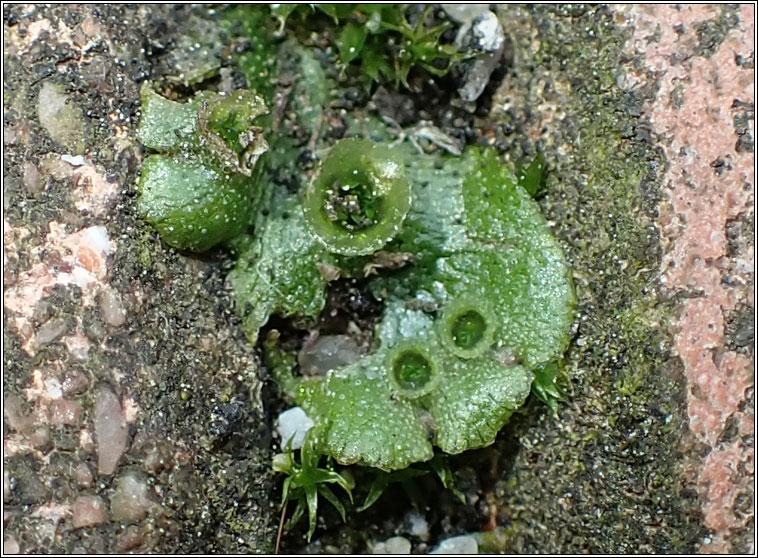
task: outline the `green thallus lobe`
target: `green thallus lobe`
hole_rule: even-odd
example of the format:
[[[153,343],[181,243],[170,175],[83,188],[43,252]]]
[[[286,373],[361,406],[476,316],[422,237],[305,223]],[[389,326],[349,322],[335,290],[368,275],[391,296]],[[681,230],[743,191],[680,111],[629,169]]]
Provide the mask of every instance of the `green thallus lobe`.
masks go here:
[[[385,301],[385,310],[375,332],[375,350],[354,363],[331,370],[322,379],[296,380],[301,386],[292,394],[316,423],[324,425],[322,450],[342,464],[357,463],[386,470],[402,469],[412,463],[431,459],[434,445],[451,454],[490,444],[515,408],[523,404],[535,377],[533,370],[560,357],[567,343],[574,302],[570,276],[562,255],[533,199],[489,150],[468,149],[461,158],[427,156],[399,146],[391,154],[402,162],[412,188],[412,203],[401,230],[382,250],[392,254],[413,253],[413,264],[391,273],[384,273],[369,282],[372,292]],[[347,259],[337,260],[346,274],[353,268]],[[291,386],[291,370],[279,377]],[[352,236],[356,232],[342,229],[340,234]]]
[[[137,205],[141,216],[158,230],[165,242],[178,249],[201,252],[234,238],[244,231],[256,214],[260,204],[260,191],[256,188],[252,172],[258,157],[268,149],[262,129],[254,124],[267,110],[262,99],[253,92],[241,89],[226,97],[203,91],[185,103],[173,102],[158,95],[147,82],[141,88],[142,116],[137,134],[144,146],[160,152],[147,157],[138,184],[141,195]]]

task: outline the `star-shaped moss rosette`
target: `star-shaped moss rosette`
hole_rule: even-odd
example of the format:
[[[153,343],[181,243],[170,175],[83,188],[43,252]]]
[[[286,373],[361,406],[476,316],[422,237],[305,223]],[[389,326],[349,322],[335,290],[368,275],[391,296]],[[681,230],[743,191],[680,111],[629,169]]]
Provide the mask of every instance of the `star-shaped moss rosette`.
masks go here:
[[[327,485],[335,484],[345,491],[352,503],[352,489],[355,485],[349,473],[341,474],[336,472],[327,458],[326,468],[318,467],[322,456],[317,450],[318,433],[313,429],[306,434],[300,453],[300,464],[289,447],[284,453],[274,455],[273,470],[286,475],[282,489],[282,508],[291,500],[296,501],[296,507],[288,523],[283,529],[287,530],[296,524],[307,508],[309,521],[308,541],[310,541],[316,526],[319,495],[332,504],[345,522],[345,508],[341,501]]]
[[[376,350],[350,365],[330,371],[322,378],[303,378],[290,374],[296,360],[290,357],[286,366],[271,366],[274,374],[321,428],[321,450],[343,464],[361,464],[385,470],[403,469],[412,463],[431,459],[434,445],[451,454],[490,444],[515,409],[522,405],[532,386],[536,371],[559,360],[567,345],[575,300],[568,266],[537,205],[504,164],[490,150],[468,149],[461,158],[423,155],[401,146],[390,151],[402,164],[412,191],[412,205],[395,239],[385,239],[384,251],[413,255],[413,265],[375,278],[370,285],[377,298],[385,298],[385,310],[375,335]],[[277,274],[286,281],[288,291],[314,292],[307,283],[295,286],[293,270],[320,258],[289,253],[298,266],[288,266],[276,255]],[[346,275],[359,268],[350,258],[333,259]],[[303,244],[318,253],[318,241]],[[262,252],[260,262],[270,257]]]
[[[138,185],[140,192],[138,207],[141,216],[156,228],[165,242],[178,249],[201,252],[237,236],[245,230],[257,213],[262,191],[257,188],[253,170],[258,157],[268,149],[261,128],[255,125],[256,119],[267,112],[264,101],[251,91],[241,90],[225,96],[202,91],[186,103],[173,102],[159,95],[146,83],[141,88],[142,116],[137,134],[139,140],[147,147],[158,152],[145,159]]]

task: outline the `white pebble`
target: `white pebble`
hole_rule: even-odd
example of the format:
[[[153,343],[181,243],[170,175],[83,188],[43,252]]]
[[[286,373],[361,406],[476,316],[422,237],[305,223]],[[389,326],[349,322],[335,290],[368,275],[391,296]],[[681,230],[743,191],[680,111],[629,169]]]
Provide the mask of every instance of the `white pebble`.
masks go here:
[[[405,515],[405,522],[408,526],[406,533],[425,541],[428,540],[429,534],[429,528],[428,523],[424,517],[415,511],[411,510]]]
[[[310,419],[302,408],[298,406],[287,410],[279,415],[276,428],[281,440],[281,447],[286,450],[289,440],[292,439],[291,449],[298,449],[302,447],[306,433],[314,426],[314,422]]]
[[[61,156],[61,160],[71,165],[72,166],[76,167],[84,165],[86,161],[84,157],[80,155],[74,156],[65,154]]]
[[[462,535],[449,538],[442,541],[440,543],[436,548],[429,552],[429,554],[478,554],[478,545],[476,540],[470,535]]]
[[[396,536],[390,538],[385,541],[385,549],[387,554],[410,554],[411,548],[411,543],[405,538],[401,536]]]

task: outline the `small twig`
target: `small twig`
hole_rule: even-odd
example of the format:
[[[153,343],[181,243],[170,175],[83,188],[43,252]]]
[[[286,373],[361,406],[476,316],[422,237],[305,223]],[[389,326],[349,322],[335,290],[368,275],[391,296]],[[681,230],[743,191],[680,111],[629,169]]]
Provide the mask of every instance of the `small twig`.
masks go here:
[[[323,125],[325,118],[325,111],[322,111],[320,115],[317,123],[313,133],[308,144],[308,148],[312,154],[315,150],[317,141],[318,141],[321,129]]]
[[[272,130],[276,136],[278,135],[281,122],[293,89],[293,82],[282,80],[280,79],[277,86],[273,104],[273,113]]]
[[[280,546],[283,530],[284,523],[288,502],[290,500],[285,500],[282,510],[277,535],[275,549],[275,554],[278,554]]]

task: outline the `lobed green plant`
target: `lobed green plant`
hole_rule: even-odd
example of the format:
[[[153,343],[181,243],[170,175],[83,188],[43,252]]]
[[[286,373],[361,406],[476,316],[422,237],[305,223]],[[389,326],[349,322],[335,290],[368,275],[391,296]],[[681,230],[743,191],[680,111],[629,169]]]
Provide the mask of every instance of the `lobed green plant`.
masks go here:
[[[313,133],[322,162],[311,177],[296,166],[300,151],[287,134],[278,135],[263,127],[264,101],[250,90],[223,96],[201,92],[184,104],[163,99],[147,85],[142,88],[143,113],[138,134],[144,144],[158,153],[147,157],[140,180],[139,211],[172,247],[200,252],[222,242],[231,248],[237,261],[228,278],[244,330],[253,344],[272,315],[289,318],[301,328],[312,327],[325,307],[330,283],[336,277],[361,277],[381,249],[382,257],[404,262],[398,269],[382,269],[367,279],[368,289],[383,305],[369,352],[354,362],[312,378],[299,375],[296,354],[282,343],[277,331],[271,329],[261,342],[266,364],[285,392],[305,409],[316,425],[297,459],[291,450],[276,459],[274,470],[284,474],[283,502],[297,501],[290,525],[309,510],[309,538],[315,527],[318,495],[330,501],[344,517],[345,505],[326,485],[341,485],[352,503],[351,478],[334,466],[360,465],[377,471],[361,510],[372,504],[391,481],[408,482],[426,462],[449,487],[453,478],[443,457],[491,444],[498,432],[531,392],[554,409],[563,392],[559,362],[568,342],[575,301],[570,270],[532,195],[538,195],[545,165],[539,158],[514,174],[491,149],[467,148],[459,158],[446,153],[420,153],[407,144],[390,145],[393,131],[376,119],[347,116],[349,138],[331,144],[319,135],[319,113],[333,88],[312,53],[287,41],[282,48],[309,78],[295,85],[291,102],[297,109],[297,125]],[[268,54],[245,66],[251,82],[274,67]],[[283,173],[291,178],[286,188],[276,180]]]
[[[160,153],[150,155],[144,162],[138,186],[141,194],[138,204],[139,213],[159,231],[165,242],[179,249],[201,252],[237,236],[246,229],[255,215],[261,201],[258,190],[250,187],[250,177],[258,157],[268,149],[262,129],[254,124],[267,110],[263,100],[253,92],[242,90],[226,96],[201,91],[186,103],[172,102],[158,95],[149,84],[144,83],[141,92],[143,114],[137,136],[145,146]]]

